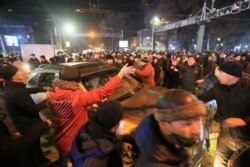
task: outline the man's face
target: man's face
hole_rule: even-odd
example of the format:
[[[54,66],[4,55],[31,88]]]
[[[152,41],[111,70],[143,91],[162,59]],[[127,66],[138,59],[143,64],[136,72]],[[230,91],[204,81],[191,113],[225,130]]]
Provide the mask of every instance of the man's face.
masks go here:
[[[189,66],[193,66],[196,62],[194,58],[193,57],[189,57],[191,58],[188,58],[188,64]]]
[[[99,59],[100,55],[96,53],[94,55],[94,59],[97,60]]]
[[[236,61],[240,61],[241,60],[241,56],[237,56],[234,58]]]
[[[107,62],[107,64],[113,64],[113,59],[108,59]]]
[[[168,127],[171,133],[174,133],[188,139],[191,139],[195,141],[200,139],[201,122],[201,118],[199,117],[197,117],[192,119],[180,120],[174,121],[167,123],[168,125]]]

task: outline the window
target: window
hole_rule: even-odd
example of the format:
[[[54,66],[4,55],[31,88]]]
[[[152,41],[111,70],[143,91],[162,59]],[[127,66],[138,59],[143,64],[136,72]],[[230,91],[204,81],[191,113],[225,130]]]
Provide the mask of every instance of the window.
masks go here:
[[[41,87],[46,86],[52,86],[52,82],[55,77],[55,73],[41,73],[35,76],[30,80],[29,84],[34,85]]]

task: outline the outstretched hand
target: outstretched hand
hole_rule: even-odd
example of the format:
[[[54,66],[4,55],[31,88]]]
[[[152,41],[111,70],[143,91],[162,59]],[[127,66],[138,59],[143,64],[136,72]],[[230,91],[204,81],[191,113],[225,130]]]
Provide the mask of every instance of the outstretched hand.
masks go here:
[[[123,78],[124,75],[134,74],[135,72],[135,68],[132,66],[128,66],[128,64],[127,64],[125,65],[124,65],[118,74],[119,77],[122,78]]]

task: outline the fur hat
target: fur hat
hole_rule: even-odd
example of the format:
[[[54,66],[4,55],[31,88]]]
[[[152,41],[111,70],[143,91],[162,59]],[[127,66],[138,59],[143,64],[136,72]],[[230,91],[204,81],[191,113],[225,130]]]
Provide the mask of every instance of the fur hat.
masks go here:
[[[80,73],[78,69],[74,67],[66,66],[64,66],[61,70],[59,74],[59,79],[68,81],[72,81],[79,82],[80,80]]]
[[[166,92],[166,93],[159,97],[156,106],[157,110],[154,114],[155,119],[158,121],[173,121],[186,119],[190,119],[201,116],[205,116],[207,113],[205,105],[202,101],[197,100],[197,99],[194,95],[187,91],[180,89],[174,89]]]
[[[18,69],[17,67],[10,65],[6,65],[8,66],[3,66],[0,71],[0,76],[6,80],[7,80],[7,81],[12,79],[13,76],[17,73]]]
[[[96,113],[96,118],[98,123],[104,127],[108,129],[110,129],[117,125],[122,118],[123,116],[123,109],[121,105],[118,101],[114,100],[108,100],[104,102],[99,106],[99,107]]]
[[[219,70],[220,70],[226,73],[235,77],[241,78],[243,70],[243,68],[241,64],[237,61],[227,61],[223,63],[222,63],[219,68]]]

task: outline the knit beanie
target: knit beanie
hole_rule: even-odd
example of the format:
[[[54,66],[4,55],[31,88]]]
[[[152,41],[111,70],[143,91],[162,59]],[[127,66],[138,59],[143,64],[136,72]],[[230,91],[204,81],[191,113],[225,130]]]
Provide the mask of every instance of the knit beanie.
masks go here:
[[[123,109],[121,105],[118,101],[114,100],[108,100],[100,104],[100,105],[96,113],[96,118],[98,123],[104,127],[108,129],[110,129],[112,128],[119,123],[119,122],[123,117]]]
[[[64,66],[61,70],[59,74],[59,79],[68,81],[72,81],[79,82],[80,80],[80,73],[78,69],[74,67],[66,66]]]
[[[219,70],[220,70],[226,73],[235,77],[241,78],[243,70],[243,68],[241,64],[242,63],[240,63],[237,61],[225,61],[224,64],[223,62],[219,68]]]
[[[198,100],[197,100],[196,96],[185,90],[181,89],[174,89],[168,91],[158,98],[156,106],[156,111],[154,114],[155,119],[158,121],[165,121],[167,122],[180,120],[191,119],[196,117],[205,116],[207,113],[205,105],[202,101]]]
[[[10,65],[6,65],[8,66],[3,66],[0,71],[0,77],[1,77],[7,81],[12,79],[15,74],[17,73],[18,69],[17,67]]]

